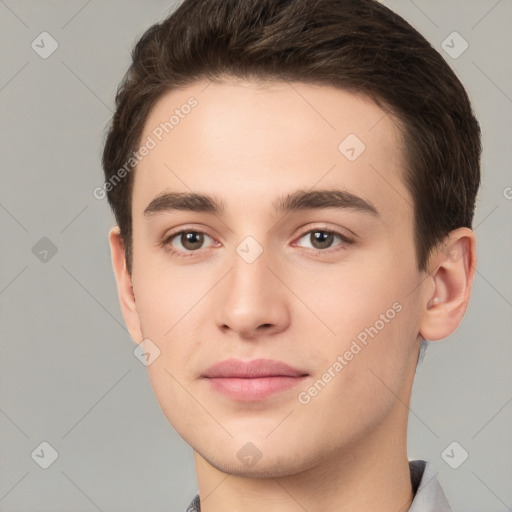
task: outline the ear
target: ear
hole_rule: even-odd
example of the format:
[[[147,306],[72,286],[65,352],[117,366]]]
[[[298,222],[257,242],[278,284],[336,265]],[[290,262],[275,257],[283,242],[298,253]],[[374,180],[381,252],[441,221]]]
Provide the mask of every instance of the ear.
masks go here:
[[[131,277],[127,270],[126,266],[124,244],[120,234],[120,230],[118,226],[114,226],[109,233],[109,241],[113,268],[117,284],[118,296],[122,313],[129,332],[132,339],[139,344],[143,339],[142,333],[133,290]]]
[[[454,332],[464,316],[469,300],[476,267],[476,239],[474,233],[471,229],[463,227],[450,232],[439,248],[434,249],[429,262],[429,273],[434,282],[433,293],[432,287],[428,287],[428,292],[424,298],[424,307],[420,324],[420,335],[424,338],[431,341],[442,339]]]

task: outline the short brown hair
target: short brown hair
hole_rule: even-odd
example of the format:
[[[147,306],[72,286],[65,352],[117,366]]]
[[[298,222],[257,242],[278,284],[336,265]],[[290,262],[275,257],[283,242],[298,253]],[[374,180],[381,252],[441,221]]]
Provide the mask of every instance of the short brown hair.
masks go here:
[[[107,183],[130,159],[130,155],[137,149],[145,122],[153,106],[164,94],[202,79],[215,80],[222,76],[245,79],[288,81],[333,86],[366,95],[395,117],[402,129],[405,182],[414,200],[414,230],[418,270],[426,270],[430,252],[450,231],[463,226],[471,228],[480,177],[480,130],[465,89],[447,63],[422,35],[398,15],[375,0],[184,0],[165,20],[150,27],[142,36],[132,51],[132,63],[119,86],[116,96],[116,109],[105,140],[102,163]],[[128,172],[125,178],[108,190],[108,200],[115,215],[124,244],[128,272],[132,271],[132,225],[131,210],[134,172]]]

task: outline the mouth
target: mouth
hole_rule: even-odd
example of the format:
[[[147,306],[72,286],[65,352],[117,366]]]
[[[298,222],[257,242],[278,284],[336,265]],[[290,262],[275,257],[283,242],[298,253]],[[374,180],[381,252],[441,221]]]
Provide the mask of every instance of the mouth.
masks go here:
[[[308,374],[301,370],[292,367],[283,362],[265,359],[259,359],[246,362],[234,359],[229,359],[216,364],[209,368],[202,376],[209,384],[211,389],[231,399],[239,401],[256,401],[263,400],[275,394],[292,388],[302,383]]]

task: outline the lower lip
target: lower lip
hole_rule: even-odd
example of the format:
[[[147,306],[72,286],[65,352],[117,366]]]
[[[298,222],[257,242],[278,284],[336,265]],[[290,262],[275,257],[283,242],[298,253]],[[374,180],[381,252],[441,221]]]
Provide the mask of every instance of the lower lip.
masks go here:
[[[272,395],[289,389],[301,383],[307,377],[296,377],[277,376],[273,377],[251,378],[207,378],[213,389],[227,396],[232,399],[242,401],[253,401],[262,400]]]

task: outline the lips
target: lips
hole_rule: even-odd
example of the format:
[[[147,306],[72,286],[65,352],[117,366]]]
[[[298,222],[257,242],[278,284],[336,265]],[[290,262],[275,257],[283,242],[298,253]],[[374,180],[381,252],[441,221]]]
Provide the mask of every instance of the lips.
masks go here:
[[[229,359],[215,364],[206,370],[203,377],[212,378],[249,378],[276,377],[280,376],[285,377],[301,377],[307,375],[307,373],[292,367],[283,362],[269,359],[258,359],[246,362],[235,359]]]
[[[259,359],[246,362],[234,359],[229,359],[216,364],[209,368],[202,376],[209,384],[211,389],[233,400],[245,402],[264,400],[272,395],[288,390],[300,384],[307,377],[307,373],[292,367],[283,362],[266,359]]]

